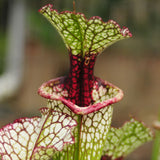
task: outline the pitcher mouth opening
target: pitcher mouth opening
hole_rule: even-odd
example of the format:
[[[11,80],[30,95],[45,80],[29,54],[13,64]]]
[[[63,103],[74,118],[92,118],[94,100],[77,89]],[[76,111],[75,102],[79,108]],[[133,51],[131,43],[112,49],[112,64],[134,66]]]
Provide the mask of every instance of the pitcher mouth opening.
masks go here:
[[[38,94],[47,99],[52,100],[56,100],[60,101],[64,104],[71,110],[76,114],[80,114],[83,115],[98,111],[99,110],[103,108],[111,105],[118,102],[119,101],[123,98],[123,91],[117,87],[112,84],[97,77],[95,77],[95,81],[92,90],[92,99],[90,105],[86,106],[78,106],[78,105],[73,103],[69,100],[67,99],[68,97],[68,90],[65,89],[64,85],[65,79],[68,77],[58,77],[60,78],[53,79],[49,81],[42,84],[38,91]]]

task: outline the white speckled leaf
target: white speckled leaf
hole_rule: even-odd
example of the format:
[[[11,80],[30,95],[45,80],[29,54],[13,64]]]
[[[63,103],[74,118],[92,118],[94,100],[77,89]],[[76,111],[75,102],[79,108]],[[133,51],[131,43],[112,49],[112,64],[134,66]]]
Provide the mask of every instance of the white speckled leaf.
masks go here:
[[[66,106],[61,102],[59,101],[50,101],[47,107],[51,107],[55,110],[59,112],[62,112],[71,116],[75,118],[78,123],[73,132],[75,139],[75,143],[72,145],[68,145],[66,149],[65,147],[62,152],[58,152],[54,155],[53,160],[73,160],[77,159],[82,160],[100,160],[105,143],[107,138],[108,132],[110,128],[111,120],[112,116],[113,108],[112,106],[108,106],[97,111],[86,115],[77,115],[74,113]]]
[[[131,119],[129,122],[125,123],[123,127],[118,129],[115,128],[111,128],[107,137],[107,142],[103,151],[103,154],[109,157],[113,160],[118,158],[127,156],[128,154],[141,145],[146,142],[152,140],[153,136],[153,135],[150,129],[146,127],[140,122],[135,120],[136,119]]]
[[[74,140],[72,135],[71,132],[72,127],[76,125],[76,121],[72,119],[69,115],[58,112],[56,112],[50,109],[46,108],[41,108],[42,118],[37,117],[31,118],[24,118],[16,120],[13,124],[8,125],[4,127],[0,130],[0,153],[2,157],[2,160],[41,160],[43,159],[48,160],[53,156],[54,152],[59,151],[63,149],[65,143],[70,143],[70,144],[74,143]]]
[[[104,108],[103,108],[100,110],[93,113],[87,114],[89,115],[84,115],[82,118],[81,134],[80,139],[81,140],[80,147],[80,159],[83,160],[100,160],[102,154],[103,148],[105,144],[110,127],[112,116],[113,108],[112,106],[108,106]]]

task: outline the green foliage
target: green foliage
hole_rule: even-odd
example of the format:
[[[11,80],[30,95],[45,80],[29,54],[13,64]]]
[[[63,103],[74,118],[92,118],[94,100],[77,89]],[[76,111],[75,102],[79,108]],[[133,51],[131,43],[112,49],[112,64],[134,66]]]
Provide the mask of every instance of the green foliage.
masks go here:
[[[104,148],[104,150],[103,154],[106,155],[113,158],[111,159],[113,160],[117,158],[124,157],[125,157],[131,152],[138,147],[144,143],[153,139],[153,135],[150,129],[145,127],[142,123],[134,119],[131,119],[129,122],[125,123],[123,127],[118,129],[114,128],[111,128],[109,133],[107,137],[107,142]]]
[[[155,135],[154,144],[153,145],[152,160],[160,160],[160,114],[159,112],[158,121],[155,121],[153,125],[156,130]]]
[[[160,160],[160,130],[158,130],[157,129],[156,134],[154,141],[153,150],[152,156],[152,160]]]

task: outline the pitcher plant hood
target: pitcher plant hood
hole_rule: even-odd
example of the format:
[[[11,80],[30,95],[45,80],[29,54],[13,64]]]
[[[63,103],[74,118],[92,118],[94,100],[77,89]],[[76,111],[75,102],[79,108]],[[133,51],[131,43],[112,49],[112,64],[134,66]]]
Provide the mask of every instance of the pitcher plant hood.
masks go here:
[[[107,22],[103,22],[101,18],[96,16],[92,17],[88,20],[82,13],[77,13],[66,11],[60,13],[56,10],[52,9],[53,6],[50,4],[43,7],[40,11],[51,23],[59,32],[68,50],[70,58],[70,71],[68,76],[59,78],[45,83],[41,86],[38,92],[40,95],[48,99],[56,100],[60,100],[76,114],[87,114],[98,110],[104,107],[112,104],[117,102],[122,99],[123,95],[122,90],[108,82],[102,80],[98,78],[93,75],[95,61],[97,56],[107,47],[119,40],[131,37],[132,35],[126,27],[121,28],[115,21],[111,20]]]

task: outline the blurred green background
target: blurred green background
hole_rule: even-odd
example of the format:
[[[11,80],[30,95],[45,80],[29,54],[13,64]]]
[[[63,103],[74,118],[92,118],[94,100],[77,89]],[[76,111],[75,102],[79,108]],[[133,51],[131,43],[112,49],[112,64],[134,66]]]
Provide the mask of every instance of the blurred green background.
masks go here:
[[[76,12],[83,12],[87,18],[94,16],[100,16],[105,21],[112,19],[122,26],[128,27],[133,36],[132,38],[125,40],[119,42],[106,49],[102,55],[98,57],[95,68],[95,75],[116,85],[122,89],[125,95],[122,101],[115,105],[113,120],[113,126],[121,126],[130,116],[134,116],[138,119],[144,121],[148,126],[152,127],[153,121],[157,119],[160,102],[160,34],[160,0],[80,0],[76,2]],[[58,76],[63,76],[68,72],[69,66],[68,54],[64,44],[59,35],[56,31],[50,24],[38,11],[42,6],[49,3],[53,4],[53,7],[59,11],[69,10],[73,10],[72,0],[11,0],[1,0],[0,3],[0,78],[5,73],[5,69],[8,63],[6,59],[7,55],[8,40],[9,34],[8,30],[9,26],[8,22],[10,15],[10,11],[14,2],[21,1],[25,1],[26,12],[25,25],[25,42],[24,53],[23,70],[23,75],[21,83],[16,93],[0,102],[0,127],[11,122],[16,118],[21,117],[38,115],[38,108],[46,106],[46,100],[37,95],[37,90],[42,83]],[[141,147],[125,159],[128,160],[151,160],[152,142]],[[15,36],[15,42],[17,37]]]

